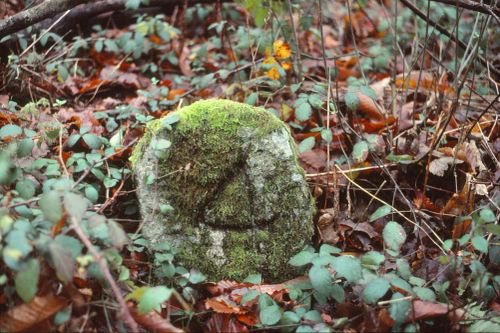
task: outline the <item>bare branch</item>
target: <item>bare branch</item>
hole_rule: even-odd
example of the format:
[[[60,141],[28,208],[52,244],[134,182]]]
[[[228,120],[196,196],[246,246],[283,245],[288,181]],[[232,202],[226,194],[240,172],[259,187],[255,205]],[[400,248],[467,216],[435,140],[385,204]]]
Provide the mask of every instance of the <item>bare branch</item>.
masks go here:
[[[40,4],[9,17],[4,20],[0,21],[0,39],[10,34],[14,33],[39,22],[72,8],[79,4],[85,2],[85,0],[46,0]]]

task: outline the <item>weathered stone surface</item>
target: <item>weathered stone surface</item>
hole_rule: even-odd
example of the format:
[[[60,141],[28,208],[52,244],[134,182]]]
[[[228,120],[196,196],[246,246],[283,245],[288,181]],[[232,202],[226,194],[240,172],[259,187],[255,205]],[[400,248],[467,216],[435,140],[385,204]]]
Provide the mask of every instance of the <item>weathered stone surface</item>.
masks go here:
[[[180,249],[177,259],[188,268],[197,268],[213,279],[227,278],[241,279],[252,273],[261,273],[269,280],[281,280],[292,274],[292,269],[287,263],[288,259],[310,241],[313,231],[312,224],[313,204],[303,171],[297,163],[294,145],[287,128],[278,118],[263,109],[225,100],[208,100],[195,103],[178,111],[179,121],[172,125],[171,129],[165,128],[165,119],[151,122],[143,138],[138,144],[131,158],[138,185],[137,192],[144,220],[143,234],[154,242],[166,240]],[[168,140],[172,145],[166,149],[155,149],[159,142],[164,146],[169,144],[162,140]],[[163,213],[160,208],[169,205],[174,209]]]

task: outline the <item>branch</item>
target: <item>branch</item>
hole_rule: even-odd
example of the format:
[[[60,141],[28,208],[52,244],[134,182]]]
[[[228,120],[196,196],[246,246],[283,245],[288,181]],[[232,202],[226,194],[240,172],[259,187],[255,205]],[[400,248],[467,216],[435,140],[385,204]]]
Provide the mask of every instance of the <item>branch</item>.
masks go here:
[[[461,48],[466,51],[467,45],[453,34],[451,33],[445,28],[439,24],[428,17],[419,9],[412,3],[408,0],[401,0],[402,3],[418,16],[441,33],[449,38],[457,44]],[[500,76],[500,70],[495,67],[486,60],[486,59],[479,55],[476,55],[480,63],[488,69],[495,73],[496,75]]]
[[[82,3],[87,0],[47,0],[38,5],[11,16],[1,21],[0,22],[0,38],[1,38],[26,28],[43,20],[51,17],[74,7],[77,5]]]
[[[12,16],[0,22],[0,38],[19,31],[47,19],[50,19],[49,25],[54,21],[58,19],[57,15],[69,9],[73,9],[59,24],[66,27],[74,25],[78,22],[99,15],[103,13],[126,9],[125,5],[128,0],[102,0],[84,3],[87,0],[47,0],[41,4]],[[170,7],[178,5],[189,4],[215,3],[218,0],[150,0],[147,5],[143,4],[140,8],[155,7]],[[229,2],[228,0],[224,0],[221,2]]]
[[[479,3],[471,2],[467,0],[432,0],[432,1],[441,3],[454,6],[457,7],[467,9],[474,11],[479,12],[490,15],[494,13],[495,15],[500,16],[500,8]]]

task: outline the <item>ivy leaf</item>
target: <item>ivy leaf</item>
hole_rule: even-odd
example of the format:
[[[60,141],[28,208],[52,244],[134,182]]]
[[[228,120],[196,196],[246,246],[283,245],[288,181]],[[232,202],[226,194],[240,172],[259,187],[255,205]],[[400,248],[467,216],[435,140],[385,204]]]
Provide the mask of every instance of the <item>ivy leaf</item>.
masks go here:
[[[383,237],[384,241],[388,248],[394,251],[399,252],[400,248],[406,239],[406,233],[402,226],[396,222],[390,221],[385,225],[383,232]]]
[[[369,151],[369,147],[367,142],[365,141],[360,141],[355,144],[353,148],[352,154],[352,158],[355,163],[359,163],[363,162],[367,159]]]
[[[488,243],[484,237],[480,236],[474,236],[471,241],[474,248],[479,251],[484,253],[488,253]]]
[[[75,263],[70,253],[64,248],[58,244],[54,242],[49,245],[49,254],[53,265],[56,271],[56,274],[59,279],[64,282],[68,282],[72,280],[75,267]]]
[[[347,93],[345,95],[345,102],[347,107],[352,111],[356,110],[358,108],[359,104],[359,99],[357,95],[355,90],[349,89]]]
[[[305,103],[300,104],[295,111],[295,117],[298,121],[302,122],[306,121],[311,117],[312,113],[312,109],[309,103],[305,102]]]
[[[81,221],[87,209],[87,200],[81,196],[77,194],[69,192],[64,195],[64,206],[69,215],[78,221]]]
[[[125,6],[127,9],[134,10],[138,9],[141,3],[141,0],[127,0],[125,4]]]
[[[314,258],[317,257],[317,254],[313,252],[305,251],[301,251],[290,259],[288,263],[293,266],[298,267],[311,263]]]
[[[328,293],[329,288],[332,282],[332,278],[330,272],[324,267],[318,265],[314,265],[310,270],[308,274],[309,278],[314,289],[320,293],[324,295]]]
[[[39,279],[40,269],[39,261],[35,259],[31,259],[25,263],[20,271],[16,274],[15,279],[15,287],[17,293],[25,303],[31,301],[35,295],[38,289],[37,287]]]
[[[255,284],[260,284],[262,281],[262,275],[260,274],[250,274],[245,278],[243,282],[245,282]]]
[[[315,143],[315,138],[313,137],[309,137],[300,142],[298,149],[299,153],[303,153],[310,150],[314,147]]]
[[[148,313],[154,309],[160,310],[161,304],[169,299],[172,293],[172,290],[166,287],[162,286],[147,288],[142,295],[139,300],[138,306],[138,310],[140,314],[144,314]]]
[[[400,293],[394,293],[391,299],[395,302],[391,302],[389,306],[389,310],[390,316],[394,319],[397,324],[401,324],[405,322],[411,309],[411,305],[410,301],[406,300],[399,300],[405,297]]]
[[[335,284],[330,287],[330,296],[334,298],[333,299],[340,304],[344,303],[345,301],[345,292],[343,288],[340,285],[336,284]]]
[[[362,267],[359,259],[349,256],[341,256],[333,259],[332,266],[339,276],[344,277],[347,281],[351,283],[355,283],[362,278]]]
[[[9,137],[13,138],[18,136],[22,134],[22,128],[17,125],[9,124],[6,125],[0,128],[0,139],[2,139],[2,140]]]
[[[371,304],[375,303],[386,294],[390,287],[389,282],[384,278],[377,278],[368,283],[363,292],[363,298],[367,304]]]
[[[391,207],[387,205],[384,205],[380,207],[373,213],[372,213],[369,219],[369,222],[372,222],[378,219],[391,213]]]
[[[166,116],[163,121],[163,126],[167,126],[166,125],[170,126],[175,123],[177,123],[180,119],[179,113],[175,112]]]
[[[83,135],[83,139],[89,148],[95,149],[99,149],[100,148],[102,144],[101,140],[97,135],[89,133]]]
[[[114,247],[120,250],[126,245],[129,243],[129,239],[128,239],[127,235],[121,226],[116,222],[112,220],[108,220],[108,232],[111,243]]]
[[[259,317],[262,324],[269,326],[274,325],[280,321],[281,317],[281,311],[279,306],[275,304],[269,306],[265,306],[260,312]]]
[[[30,179],[24,178],[19,181],[16,185],[16,190],[22,198],[26,200],[32,198],[36,192],[36,188],[34,183]]]
[[[480,219],[483,221],[488,223],[497,221],[496,220],[496,217],[493,211],[489,208],[485,208],[480,211]]]
[[[321,131],[321,135],[322,139],[326,141],[329,145],[331,143],[333,139],[333,135],[331,130],[329,129],[324,129],[322,130]]]
[[[432,301],[432,302],[436,301],[436,296],[434,292],[429,288],[418,287],[414,287],[413,289],[418,297],[422,300],[427,301]]]
[[[373,270],[377,270],[379,268],[380,264],[384,262],[386,257],[382,254],[378,252],[374,251],[369,251],[361,257],[361,263],[363,267],[369,269]]]
[[[39,201],[40,208],[44,214],[45,218],[51,222],[56,223],[62,218],[63,213],[61,201],[58,193],[52,190],[42,195]]]

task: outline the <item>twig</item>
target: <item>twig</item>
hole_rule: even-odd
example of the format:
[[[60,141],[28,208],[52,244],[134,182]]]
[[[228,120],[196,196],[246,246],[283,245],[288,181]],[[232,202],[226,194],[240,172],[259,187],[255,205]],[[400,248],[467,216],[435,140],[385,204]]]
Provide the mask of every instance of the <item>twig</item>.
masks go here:
[[[455,42],[459,46],[464,50],[467,50],[467,45],[462,41],[452,34],[445,28],[430,18],[425,15],[424,13],[408,0],[400,0],[406,6],[413,12],[422,19],[427,22],[442,34],[446,36]],[[479,55],[476,55],[480,63],[487,68],[488,68],[497,75],[500,76],[500,70],[491,65],[486,59]]]
[[[442,247],[435,239],[431,237],[429,233],[417,223],[413,221],[407,217],[401,212],[391,205],[379,197],[375,196],[349,177],[345,171],[341,169],[337,164],[336,166],[337,170],[345,176],[348,181],[361,190],[374,199],[380,202],[385,205],[389,206],[390,208],[404,219],[418,228],[424,232],[427,237],[445,254],[448,254]],[[424,220],[423,222],[424,224],[431,232],[442,245],[443,241],[439,236]]]
[[[394,163],[390,163],[388,164],[382,165],[378,165],[366,167],[355,168],[346,170],[342,170],[342,173],[350,173],[362,171],[373,170],[396,166],[398,165]],[[308,178],[314,178],[320,176],[325,176],[334,174],[337,171],[328,171],[330,172],[326,172],[311,174],[306,174],[307,179]]]
[[[91,254],[93,258],[98,264],[102,273],[112,289],[113,293],[121,308],[121,312],[124,320],[130,328],[132,332],[138,332],[139,330],[138,326],[136,322],[133,318],[125,301],[121,293],[121,292],[112,276],[105,259],[97,250],[83,231],[80,226],[78,221],[73,216],[71,219],[72,224],[72,228],[87,248]]]

